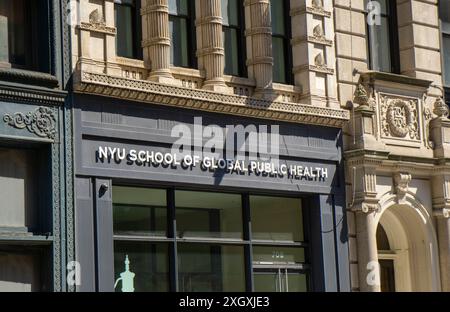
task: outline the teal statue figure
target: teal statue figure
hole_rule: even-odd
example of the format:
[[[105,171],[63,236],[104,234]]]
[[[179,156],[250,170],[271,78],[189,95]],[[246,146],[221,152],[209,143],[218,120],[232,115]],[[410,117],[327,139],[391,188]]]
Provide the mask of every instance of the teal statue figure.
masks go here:
[[[135,273],[131,272],[129,269],[130,262],[128,256],[129,255],[126,255],[125,262],[125,271],[121,273],[120,274],[120,278],[117,279],[115,283],[114,288],[115,289],[120,280],[122,283],[122,289],[121,287],[122,292],[134,292],[134,281]]]

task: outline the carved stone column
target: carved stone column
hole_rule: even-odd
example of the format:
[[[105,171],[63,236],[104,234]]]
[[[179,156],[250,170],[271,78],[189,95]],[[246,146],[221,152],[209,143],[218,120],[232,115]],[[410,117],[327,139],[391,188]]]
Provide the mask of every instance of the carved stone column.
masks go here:
[[[438,240],[439,253],[440,271],[442,291],[450,292],[450,172],[444,169],[442,169],[440,174],[432,178],[433,206],[433,214],[436,219],[437,236]]]
[[[157,82],[174,83],[175,81],[170,70],[170,45],[169,22],[169,15],[168,0],[142,0],[142,6],[141,10],[142,20],[142,43],[145,67],[151,70],[148,79]]]
[[[196,24],[199,29],[201,36],[200,44],[197,56],[202,59],[201,64],[205,72],[206,78],[202,88],[217,91],[226,91],[227,89],[223,76],[224,68],[224,53],[222,28],[221,5],[221,0],[198,0],[200,15],[196,22]]]
[[[248,53],[248,58],[247,63],[249,70],[249,76],[256,81],[255,95],[265,98],[273,96],[272,95],[273,71],[272,73],[273,62],[272,49],[270,1],[268,0],[245,0],[246,14],[250,16],[250,20],[247,24],[246,35],[251,43],[251,49]]]
[[[378,263],[378,252],[376,238],[376,214],[379,210],[378,200],[376,197],[376,174],[375,167],[360,167],[354,169],[354,175],[353,180],[355,192],[354,205],[350,208],[355,214],[358,265],[359,269],[359,283],[360,291],[369,292],[376,292],[380,291]]]

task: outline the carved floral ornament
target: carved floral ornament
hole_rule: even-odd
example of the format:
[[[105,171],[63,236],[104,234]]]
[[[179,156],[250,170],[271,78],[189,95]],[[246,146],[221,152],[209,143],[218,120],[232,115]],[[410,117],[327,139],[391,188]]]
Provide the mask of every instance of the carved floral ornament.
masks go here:
[[[12,115],[6,113],[3,118],[4,122],[10,126],[14,127],[18,129],[27,129],[31,133],[33,133],[40,137],[52,139],[55,139],[56,133],[56,117],[54,113],[51,108],[45,107],[39,107],[33,112],[29,112],[25,114],[21,112],[17,112]]]

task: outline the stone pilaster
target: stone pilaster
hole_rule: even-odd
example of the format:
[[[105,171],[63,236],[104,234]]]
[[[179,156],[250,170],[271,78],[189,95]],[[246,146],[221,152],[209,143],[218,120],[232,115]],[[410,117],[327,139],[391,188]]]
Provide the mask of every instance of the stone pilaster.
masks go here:
[[[256,83],[255,96],[259,96],[265,98],[271,97],[272,93],[273,71],[272,73],[273,62],[272,49],[270,1],[268,0],[247,0],[244,2],[246,13],[246,29],[247,45],[251,48],[247,50],[248,58],[247,62],[249,77],[254,79]]]
[[[313,0],[291,0],[291,10],[292,32],[293,70],[295,77],[295,84],[303,87],[302,102],[319,106],[339,107],[337,96],[337,85],[334,65],[336,61],[334,43],[334,18],[332,13],[333,9],[331,1]]]
[[[359,283],[360,291],[371,292],[376,292],[380,291],[378,264],[378,252],[376,238],[376,213],[379,212],[379,205],[376,196],[376,174],[375,167],[359,167],[354,169],[353,175],[353,187],[355,191],[353,207],[350,208],[354,212],[355,218],[355,226],[356,234]]]
[[[433,206],[433,214],[436,219],[436,225],[439,248],[439,253],[440,271],[442,291],[450,292],[450,175],[447,171],[432,178]]]
[[[169,15],[168,0],[142,0],[141,14],[142,16],[142,42],[144,61],[146,68],[150,70],[148,79],[152,81],[167,83],[176,83],[171,73],[170,66],[170,44],[169,21]]]
[[[199,10],[196,10],[200,13],[196,22],[201,38],[199,42],[199,48],[197,56],[202,59],[199,63],[205,72],[205,81],[203,85],[203,89],[226,92],[228,89],[223,78],[224,68],[224,53],[222,28],[221,5],[221,0],[198,0]]]

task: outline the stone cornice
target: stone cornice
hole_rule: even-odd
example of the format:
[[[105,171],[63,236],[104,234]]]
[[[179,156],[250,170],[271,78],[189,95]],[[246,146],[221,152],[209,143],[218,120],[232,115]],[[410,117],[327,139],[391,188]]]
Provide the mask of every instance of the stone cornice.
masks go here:
[[[24,83],[37,86],[49,88],[57,88],[59,84],[58,79],[54,76],[50,74],[41,72],[11,68],[2,68],[0,71],[0,80],[16,83]]]
[[[135,101],[180,107],[219,113],[232,114],[242,116],[299,123],[312,124],[340,128],[349,120],[349,111],[342,109],[337,109],[293,103],[275,102],[249,97],[213,92],[205,90],[198,90],[141,80],[136,80],[87,72],[76,72],[75,92],[119,98]]]
[[[63,104],[65,100],[67,93],[66,91],[47,89],[48,88],[38,87],[13,83],[0,82],[0,100],[33,103],[39,105],[48,105],[59,106]]]

